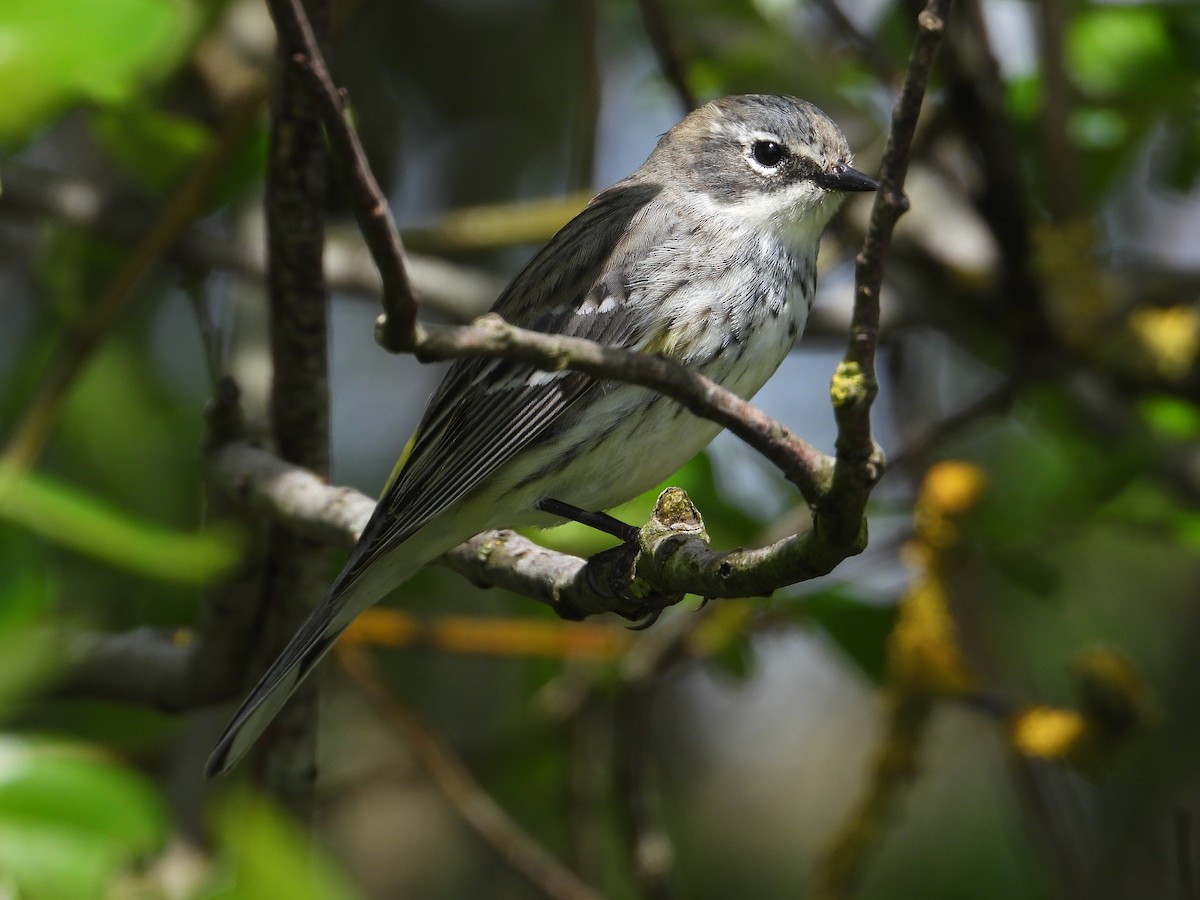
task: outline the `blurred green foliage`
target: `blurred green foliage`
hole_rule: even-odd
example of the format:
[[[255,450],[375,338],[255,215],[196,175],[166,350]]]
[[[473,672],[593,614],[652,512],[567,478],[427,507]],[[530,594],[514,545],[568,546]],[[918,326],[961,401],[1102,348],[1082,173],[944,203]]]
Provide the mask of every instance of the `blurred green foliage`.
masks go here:
[[[20,896],[85,900],[102,894],[113,879],[139,857],[160,848],[167,832],[167,815],[160,796],[145,779],[105,760],[87,756],[80,748],[6,737],[0,739],[0,878]]]
[[[229,574],[239,555],[239,546],[234,532],[227,528],[212,528],[194,535],[176,534],[151,523],[136,520],[80,492],[37,474],[18,474],[9,469],[0,468],[3,497],[0,501],[0,517],[42,538],[94,557],[106,563],[152,577],[192,584],[212,583]]]
[[[286,897],[301,900],[352,900],[362,896],[323,854],[310,848],[303,832],[281,812],[262,797],[243,792],[235,792],[223,798],[214,811],[214,830],[217,842],[222,849],[209,885],[199,896],[223,900],[257,900],[264,897]]]
[[[164,76],[182,63],[194,18],[194,6],[182,0],[105,0],[101,4],[84,0],[57,0],[53,5],[29,0],[7,0],[0,15],[0,81],[20,88],[11,90],[0,114],[0,143],[22,143],[59,116],[80,103],[96,103],[114,106],[135,102],[149,81]]]

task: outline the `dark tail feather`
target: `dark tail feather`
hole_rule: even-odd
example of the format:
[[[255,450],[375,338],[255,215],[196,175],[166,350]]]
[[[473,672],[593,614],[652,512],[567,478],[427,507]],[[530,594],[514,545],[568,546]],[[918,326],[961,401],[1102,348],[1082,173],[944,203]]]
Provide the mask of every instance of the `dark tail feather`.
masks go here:
[[[318,608],[292,639],[255,687],[230,721],[217,743],[206,765],[206,776],[224,775],[238,762],[278,714],[290,697],[333,646],[346,624],[337,621],[329,604],[325,603]]]

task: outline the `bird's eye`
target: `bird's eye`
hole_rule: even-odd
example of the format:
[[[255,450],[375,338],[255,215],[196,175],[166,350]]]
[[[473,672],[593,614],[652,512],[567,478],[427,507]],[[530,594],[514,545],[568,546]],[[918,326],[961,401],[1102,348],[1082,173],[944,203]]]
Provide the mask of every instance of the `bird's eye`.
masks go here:
[[[763,140],[755,142],[752,147],[752,154],[757,163],[765,167],[773,168],[779,165],[786,155],[786,149],[780,144],[774,141]]]

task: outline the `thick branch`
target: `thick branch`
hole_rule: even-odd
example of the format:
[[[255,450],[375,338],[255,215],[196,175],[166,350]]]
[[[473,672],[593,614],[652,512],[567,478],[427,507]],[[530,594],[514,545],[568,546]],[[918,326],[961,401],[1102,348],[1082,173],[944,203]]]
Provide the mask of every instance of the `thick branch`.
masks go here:
[[[682,513],[660,504],[650,524],[642,528],[638,545],[624,559],[604,553],[587,560],[546,549],[511,531],[483,532],[445,554],[439,562],[479,584],[502,587],[546,603],[570,619],[611,611],[633,619],[651,613],[689,593],[712,598],[763,595],[781,587],[829,572],[846,554],[846,547],[832,545],[817,531],[789,537],[763,548],[718,553],[704,542],[702,524],[689,521],[686,509]],[[216,489],[257,511],[267,514],[289,529],[308,538],[352,547],[374,508],[373,500],[348,488],[328,485],[311,473],[244,443],[232,443],[213,449],[207,457],[207,476]],[[849,552],[861,551],[865,536],[860,532]]]
[[[281,457],[323,475],[329,468],[329,437],[327,299],[322,269],[325,214],[327,155],[320,124],[293,69],[285,64],[286,39],[280,51],[281,71],[272,110],[266,190],[269,330],[273,374],[270,401],[272,434]],[[263,596],[264,649],[272,658],[298,630],[326,589],[329,569],[328,556],[318,544],[276,527],[268,537]],[[267,731],[256,758],[263,781],[301,822],[312,816],[316,764],[317,683],[315,679],[302,686]],[[288,17],[280,14],[281,0],[269,4],[278,31],[285,35]],[[323,0],[307,0],[321,27],[329,15]]]

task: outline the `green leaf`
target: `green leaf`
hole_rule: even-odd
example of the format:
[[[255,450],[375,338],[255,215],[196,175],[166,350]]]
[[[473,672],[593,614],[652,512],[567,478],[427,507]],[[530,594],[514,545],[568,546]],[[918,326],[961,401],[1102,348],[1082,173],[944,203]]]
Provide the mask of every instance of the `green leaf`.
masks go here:
[[[851,593],[847,586],[839,585],[826,591],[805,598],[799,607],[808,620],[816,622],[842,652],[874,682],[882,682],[886,674],[887,660],[887,644],[898,615],[897,607],[867,601]]]
[[[1176,440],[1192,440],[1200,435],[1200,409],[1194,404],[1180,398],[1164,395],[1145,397],[1138,406],[1144,420],[1160,437]]]
[[[0,83],[10,86],[0,107],[0,143],[24,140],[68,108],[79,103],[119,104],[127,100],[145,80],[166,71],[178,61],[191,31],[191,7],[178,0],[6,0],[0,8]]]
[[[1050,390],[1033,392],[1008,420],[990,429],[979,456],[993,487],[980,505],[975,519],[979,541],[1010,545],[1017,534],[1026,542],[1043,542],[1047,533],[1062,527],[1074,527],[1127,486],[1141,471],[1147,448],[1137,440],[1100,442],[1078,425],[1075,414],[1060,395]]]
[[[147,783],[130,772],[66,746],[0,737],[0,883],[17,888],[17,895],[71,900],[102,896],[104,887],[126,866],[162,843],[168,821],[159,799]]]
[[[1200,547],[1200,513],[1149,479],[1132,484],[1099,510],[1095,521],[1105,524],[1115,525],[1144,537],[1169,538],[1193,553]]]
[[[1125,116],[1111,108],[1098,106],[1081,106],[1070,114],[1068,121],[1068,131],[1075,145],[1082,148],[1094,150],[1119,149],[1129,139],[1132,129],[1131,124]]]
[[[44,549],[32,539],[11,529],[2,529],[0,533],[0,663],[0,714],[6,713],[11,705],[47,679],[55,670],[59,661],[55,637],[46,624],[46,616],[56,592],[44,559]]]
[[[22,527],[42,537],[117,566],[157,578],[191,584],[204,584],[218,579],[230,570],[240,556],[240,543],[232,528],[212,527],[194,534],[179,533],[130,517],[92,497],[39,474],[16,475],[9,470],[0,469],[0,518]]]
[[[1172,67],[1174,52],[1166,20],[1161,13],[1146,5],[1096,7],[1074,18],[1067,42],[1067,59],[1077,83],[1091,96],[1107,96],[1136,93],[1153,93],[1168,86],[1162,84],[1162,78]]]
[[[220,847],[217,882],[202,896],[227,900],[259,900],[270,896],[292,900],[350,900],[361,896],[348,879],[330,860],[313,848],[304,833],[264,799],[244,792],[232,795],[219,807],[215,823],[216,836]]]

